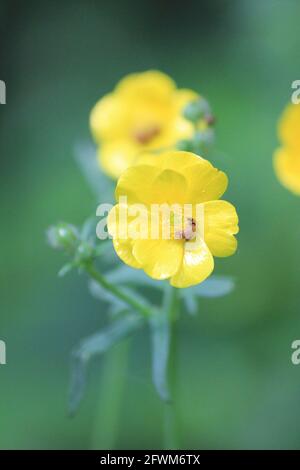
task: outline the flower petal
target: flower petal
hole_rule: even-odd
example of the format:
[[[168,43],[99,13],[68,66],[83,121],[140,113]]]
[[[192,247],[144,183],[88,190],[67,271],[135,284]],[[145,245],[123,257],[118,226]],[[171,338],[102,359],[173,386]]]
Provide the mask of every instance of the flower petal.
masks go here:
[[[151,202],[161,204],[165,203],[170,204],[180,204],[184,203],[187,189],[187,184],[186,180],[183,175],[173,170],[165,169],[157,176],[153,182],[152,188],[153,194]]]
[[[130,240],[122,240],[115,238],[114,237],[113,242],[114,248],[117,254],[124,263],[134,268],[140,269],[141,267],[140,263],[137,261],[133,254],[133,242]]]
[[[214,168],[208,161],[204,160],[197,163],[197,164],[183,169],[183,173],[188,181],[189,185],[187,202],[192,203],[199,203],[218,199],[223,195],[227,188],[228,184],[228,179],[225,173]]]
[[[128,140],[116,140],[118,141],[113,141],[102,144],[98,151],[98,159],[105,173],[112,177],[113,179],[117,179],[126,169],[135,163],[138,153],[138,147],[132,142]]]
[[[133,241],[127,237],[128,234],[127,229],[124,237],[120,229],[121,229],[120,225],[122,222],[122,217],[124,216],[126,219],[126,227],[130,221],[127,210],[127,206],[115,205],[111,210],[108,215],[107,220],[107,225],[109,234],[113,237],[113,242],[114,248],[117,254],[124,263],[134,268],[141,268],[140,264],[135,258],[132,253],[133,247]],[[123,216],[119,214],[123,211]]]
[[[184,174],[184,170],[189,167],[200,164],[202,165],[211,167],[212,165],[206,160],[200,156],[190,152],[182,151],[169,151],[158,154],[146,152],[140,154],[137,160],[139,164],[146,164],[158,167],[162,169],[166,169],[173,170],[179,173]]]
[[[127,196],[127,203],[143,203],[147,204],[153,200],[153,193],[152,184],[160,172],[160,169],[156,167],[148,165],[137,165],[127,169],[127,170],[123,172],[118,181],[115,193],[116,200],[118,201],[121,196]]]
[[[295,104],[289,104],[285,110],[280,121],[278,130],[280,138],[283,144],[291,148],[300,150],[300,106]]]
[[[176,274],[171,277],[170,284],[175,287],[180,288],[184,288],[201,283],[203,281],[210,275],[214,268],[214,262],[213,257],[203,240],[199,240],[194,243],[189,243],[189,250],[185,247],[183,259],[180,267]]]
[[[106,95],[96,103],[90,114],[90,125],[93,136],[96,142],[100,143],[104,139],[115,139],[124,136],[124,129],[127,128],[126,123],[126,113],[121,101],[117,98],[115,94],[111,93]]]
[[[116,92],[124,96],[132,96],[136,98],[144,97],[155,98],[168,98],[176,87],[174,81],[164,73],[153,70],[132,74],[128,75],[120,81],[116,88]]]
[[[206,244],[213,255],[219,257],[225,257],[233,255],[237,248],[237,241],[234,235],[238,233],[239,229],[238,224],[238,217],[235,209],[233,205],[223,200],[221,201],[212,201],[204,203],[204,236]]]
[[[138,240],[134,242],[133,251],[134,256],[149,276],[155,279],[166,279],[172,276],[179,268],[183,254],[183,244],[181,240],[164,240]]]
[[[295,194],[300,195],[300,148],[299,151],[287,149],[282,147],[282,148],[277,149],[274,155],[274,168],[278,178],[282,184],[284,186]]]

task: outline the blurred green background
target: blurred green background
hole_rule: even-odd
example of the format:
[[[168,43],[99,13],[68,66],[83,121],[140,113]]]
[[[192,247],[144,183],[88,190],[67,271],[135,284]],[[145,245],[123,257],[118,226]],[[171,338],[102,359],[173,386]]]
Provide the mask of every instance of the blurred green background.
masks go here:
[[[238,283],[235,292],[224,298],[201,300],[197,317],[182,316],[179,327],[178,388],[177,392],[182,448],[300,448],[300,368],[291,364],[291,342],[300,337],[300,200],[281,187],[273,174],[272,153],[277,144],[276,123],[283,108],[290,98],[292,81],[300,78],[299,0],[179,1],[156,0],[111,2],[99,1],[0,1],[0,78],[7,84],[7,104],[0,107],[1,203],[1,297],[0,336],[7,344],[7,366],[0,366],[0,448],[162,448],[162,405],[151,384],[148,335],[142,332],[128,344],[122,345],[105,358],[95,361],[90,369],[87,393],[78,414],[72,419],[67,417],[66,408],[69,373],[69,352],[79,341],[107,323],[106,306],[89,295],[84,277],[73,273],[61,280],[56,275],[64,260],[62,255],[51,250],[45,242],[45,230],[49,224],[62,220],[78,224],[95,211],[97,203],[74,158],[74,145],[90,138],[88,123],[89,111],[99,97],[112,89],[118,80],[127,73],[155,68],[163,70],[174,78],[180,87],[192,87],[209,99],[217,117],[217,165],[229,173],[230,185],[226,198],[237,206],[240,217],[239,251],[235,257],[217,261],[216,273],[233,275]]]

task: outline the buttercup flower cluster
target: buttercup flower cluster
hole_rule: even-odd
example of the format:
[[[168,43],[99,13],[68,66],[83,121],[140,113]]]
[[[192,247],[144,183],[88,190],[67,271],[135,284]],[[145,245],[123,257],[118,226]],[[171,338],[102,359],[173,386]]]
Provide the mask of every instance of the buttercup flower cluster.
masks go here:
[[[212,117],[207,102],[192,90],[178,89],[169,77],[159,71],[150,71],[129,76],[120,81],[113,93],[107,95],[98,102],[92,111],[90,121],[92,133],[97,144],[99,162],[104,171],[113,178],[118,178],[116,193],[117,204],[108,216],[108,229],[113,238],[114,247],[119,257],[131,267],[144,270],[153,279],[168,279],[174,287],[187,287],[200,283],[210,275],[214,267],[213,256],[230,256],[236,251],[237,243],[234,235],[238,232],[238,219],[234,206],[224,201],[218,201],[227,188],[227,176],[213,167],[208,161],[193,153],[175,151],[196,134],[196,138],[212,124]],[[164,236],[153,237],[154,222],[149,209],[158,204],[177,206],[175,210],[170,210],[168,224],[171,228],[171,235],[168,240]],[[146,207],[140,235],[136,237],[124,232],[125,221],[129,231],[138,223],[131,213],[133,204],[142,204]],[[163,233],[166,219],[157,222],[157,228]],[[183,215],[183,207],[191,205],[190,216]],[[126,220],[121,220],[120,209],[127,210]],[[195,208],[201,204],[201,217]],[[180,218],[181,228],[176,228],[176,222]],[[126,197],[126,204],[119,201]]]
[[[300,195],[300,105],[296,104],[290,104],[284,112],[279,124],[278,130],[281,146],[275,151],[274,158],[274,165],[275,171],[279,180],[284,186],[295,194]]]
[[[58,273],[63,276],[74,268],[88,275],[90,292],[97,298],[108,303],[107,309],[110,320],[104,329],[83,340],[73,352],[69,407],[72,414],[77,410],[85,389],[86,366],[92,357],[104,353],[111,347],[146,324],[151,338],[153,383],[161,399],[166,402],[168,421],[174,422],[171,400],[173,394],[169,380],[169,365],[176,363],[171,345],[175,332],[173,327],[183,305],[188,312],[197,313],[197,299],[207,293],[215,297],[226,295],[235,287],[231,278],[217,277],[199,286],[214,271],[214,257],[231,257],[237,250],[238,216],[233,205],[221,199],[227,188],[228,179],[225,173],[215,168],[207,158],[213,141],[215,120],[207,101],[191,89],[178,89],[172,79],[157,70],[130,75],[122,79],[113,92],[103,97],[93,108],[90,118],[90,125],[97,148],[92,163],[86,159],[85,174],[92,171],[103,191],[101,203],[96,212],[97,217],[107,215],[106,219],[88,218],[81,228],[63,222],[48,229],[48,240],[52,247],[63,251],[71,258]],[[154,303],[139,289],[141,285],[161,293],[161,304]],[[115,189],[116,205],[112,204],[111,196],[105,197],[107,187]],[[169,425],[172,442],[176,441],[175,425],[173,429]]]

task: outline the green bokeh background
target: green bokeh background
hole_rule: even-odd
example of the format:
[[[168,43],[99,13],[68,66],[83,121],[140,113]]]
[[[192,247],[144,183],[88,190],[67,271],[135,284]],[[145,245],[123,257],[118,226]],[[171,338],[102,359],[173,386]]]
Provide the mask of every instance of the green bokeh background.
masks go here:
[[[180,414],[181,448],[300,448],[300,369],[291,364],[291,342],[300,337],[300,200],[279,185],[272,170],[272,153],[277,144],[276,124],[283,107],[290,99],[292,81],[300,78],[299,0],[255,0],[191,2],[156,0],[111,2],[99,1],[0,1],[0,78],[7,84],[7,105],[0,106],[1,204],[1,293],[0,338],[7,343],[7,366],[0,366],[0,448],[69,448],[162,448],[162,405],[150,381],[150,348],[147,333],[139,333],[130,344],[122,345],[105,358],[95,361],[90,370],[87,394],[77,416],[72,419],[67,417],[66,408],[69,371],[69,352],[83,336],[87,336],[107,323],[106,305],[90,297],[83,277],[73,273],[62,280],[56,276],[63,261],[62,255],[51,250],[45,243],[45,229],[51,223],[64,220],[79,224],[96,209],[96,201],[74,158],[74,145],[90,138],[88,123],[89,111],[99,97],[110,90],[120,78],[128,73],[154,68],[170,74],[181,87],[191,87],[209,98],[217,118],[217,165],[229,174],[230,184],[226,197],[238,207],[241,228],[238,253],[232,258],[217,261],[216,273],[235,276],[237,289],[225,298],[201,300],[197,317],[182,315],[179,327],[178,379],[177,404]]]

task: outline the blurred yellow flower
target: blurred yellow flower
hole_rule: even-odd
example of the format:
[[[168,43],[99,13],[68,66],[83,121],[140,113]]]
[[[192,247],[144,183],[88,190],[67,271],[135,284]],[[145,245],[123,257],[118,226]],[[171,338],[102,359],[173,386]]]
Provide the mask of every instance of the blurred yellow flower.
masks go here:
[[[138,164],[127,169],[119,178],[116,189],[116,199],[118,203],[109,213],[107,223],[109,232],[113,239],[115,251],[124,262],[133,268],[142,269],[153,279],[169,279],[172,286],[180,288],[189,287],[205,280],[214,269],[214,257],[228,257],[236,252],[237,244],[235,236],[238,232],[238,218],[234,206],[227,202],[219,199],[226,190],[228,182],[226,175],[212,166],[208,161],[192,153],[180,151],[169,151],[156,156],[146,154]],[[154,219],[152,210],[158,207],[173,207],[166,218]],[[145,215],[137,231],[136,216],[143,209]],[[164,232],[166,220],[169,224],[168,238]],[[185,207],[189,209],[187,218]]]
[[[141,152],[172,147],[180,140],[192,137],[194,130],[193,124],[182,116],[182,112],[187,104],[200,98],[198,94],[191,90],[185,89],[177,89],[175,83],[166,75],[158,71],[148,71],[141,73],[131,74],[120,81],[113,92],[100,99],[91,112],[90,121],[91,130],[94,138],[99,147],[98,156],[100,164],[105,172],[116,180],[124,170],[136,162]],[[204,130],[208,125],[204,119],[200,119],[198,123],[199,130]]]
[[[288,189],[295,194],[300,195],[300,105],[294,104],[290,104],[285,110],[281,119],[280,119],[278,131],[280,140],[282,146],[275,151],[274,156],[274,166],[276,174],[280,182]]]

